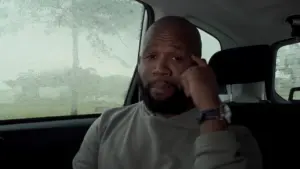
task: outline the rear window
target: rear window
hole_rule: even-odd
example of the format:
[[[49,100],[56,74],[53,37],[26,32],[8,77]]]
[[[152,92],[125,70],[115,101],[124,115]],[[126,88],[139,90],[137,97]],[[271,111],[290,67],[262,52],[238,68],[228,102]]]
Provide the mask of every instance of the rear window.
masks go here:
[[[198,28],[198,30],[201,36],[202,46],[202,58],[206,59],[206,61],[209,61],[212,56],[217,52],[221,50],[221,46],[219,41],[213,36]]]
[[[297,44],[289,45],[283,47],[278,50],[276,62],[275,83],[275,90],[280,96],[286,100],[288,100],[289,94],[291,89],[296,87],[300,87],[300,43]],[[294,99],[300,100],[300,92],[295,92]]]

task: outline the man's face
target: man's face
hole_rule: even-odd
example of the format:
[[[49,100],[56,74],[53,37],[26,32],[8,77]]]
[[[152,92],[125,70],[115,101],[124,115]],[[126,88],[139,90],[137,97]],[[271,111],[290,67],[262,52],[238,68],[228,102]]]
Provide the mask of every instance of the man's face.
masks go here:
[[[185,95],[181,83],[180,76],[184,71],[195,63],[192,61],[191,56],[193,53],[186,37],[177,30],[170,30],[158,31],[154,30],[149,34],[149,38],[145,42],[143,46],[143,51],[140,57],[140,61],[138,66],[139,78],[139,82],[142,94],[142,98],[148,108],[152,111],[163,114],[179,114],[187,110],[187,104],[191,101]]]

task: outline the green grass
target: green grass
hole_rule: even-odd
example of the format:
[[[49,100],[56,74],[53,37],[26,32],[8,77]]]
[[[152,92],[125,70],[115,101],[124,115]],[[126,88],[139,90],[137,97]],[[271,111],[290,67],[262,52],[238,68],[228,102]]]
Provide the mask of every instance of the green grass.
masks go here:
[[[66,116],[71,115],[71,102],[69,101],[51,101],[47,100],[49,101],[39,101],[21,102],[10,104],[0,104],[0,120],[19,119],[32,118],[43,117]],[[122,105],[122,102],[117,103],[111,103],[103,101],[99,101],[101,102],[86,102],[78,103],[78,115],[87,114],[98,114],[110,108],[116,107]],[[95,112],[95,108],[97,108],[97,106],[99,111]]]

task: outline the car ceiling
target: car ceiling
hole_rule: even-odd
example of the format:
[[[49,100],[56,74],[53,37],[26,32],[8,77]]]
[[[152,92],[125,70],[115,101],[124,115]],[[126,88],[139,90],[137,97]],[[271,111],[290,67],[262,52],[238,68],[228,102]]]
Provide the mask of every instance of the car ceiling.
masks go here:
[[[299,5],[300,7],[300,0],[231,0],[168,0],[142,0],[146,3],[153,7],[155,11],[160,11],[165,15],[169,15],[184,16],[196,25],[217,37],[222,43],[222,39],[229,41],[230,39],[238,46],[262,44],[271,44],[279,40],[285,39],[290,37],[291,30],[289,25],[285,23],[285,18],[291,15],[300,14]],[[232,47],[235,45],[231,45],[227,47]]]

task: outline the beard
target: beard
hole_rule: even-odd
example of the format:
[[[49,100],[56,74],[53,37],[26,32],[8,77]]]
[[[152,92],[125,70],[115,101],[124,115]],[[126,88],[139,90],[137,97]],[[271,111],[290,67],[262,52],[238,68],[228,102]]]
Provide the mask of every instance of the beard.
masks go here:
[[[175,89],[172,95],[169,97],[163,100],[158,100],[153,97],[150,92],[152,85],[151,83],[146,85],[144,85],[142,81],[140,76],[138,74],[138,83],[141,94],[141,98],[146,106],[151,112],[156,113],[163,115],[178,115],[188,110],[189,106],[189,103],[191,103],[191,99],[187,97],[186,96],[183,90],[178,88],[176,85],[169,83],[167,84],[169,85]]]

